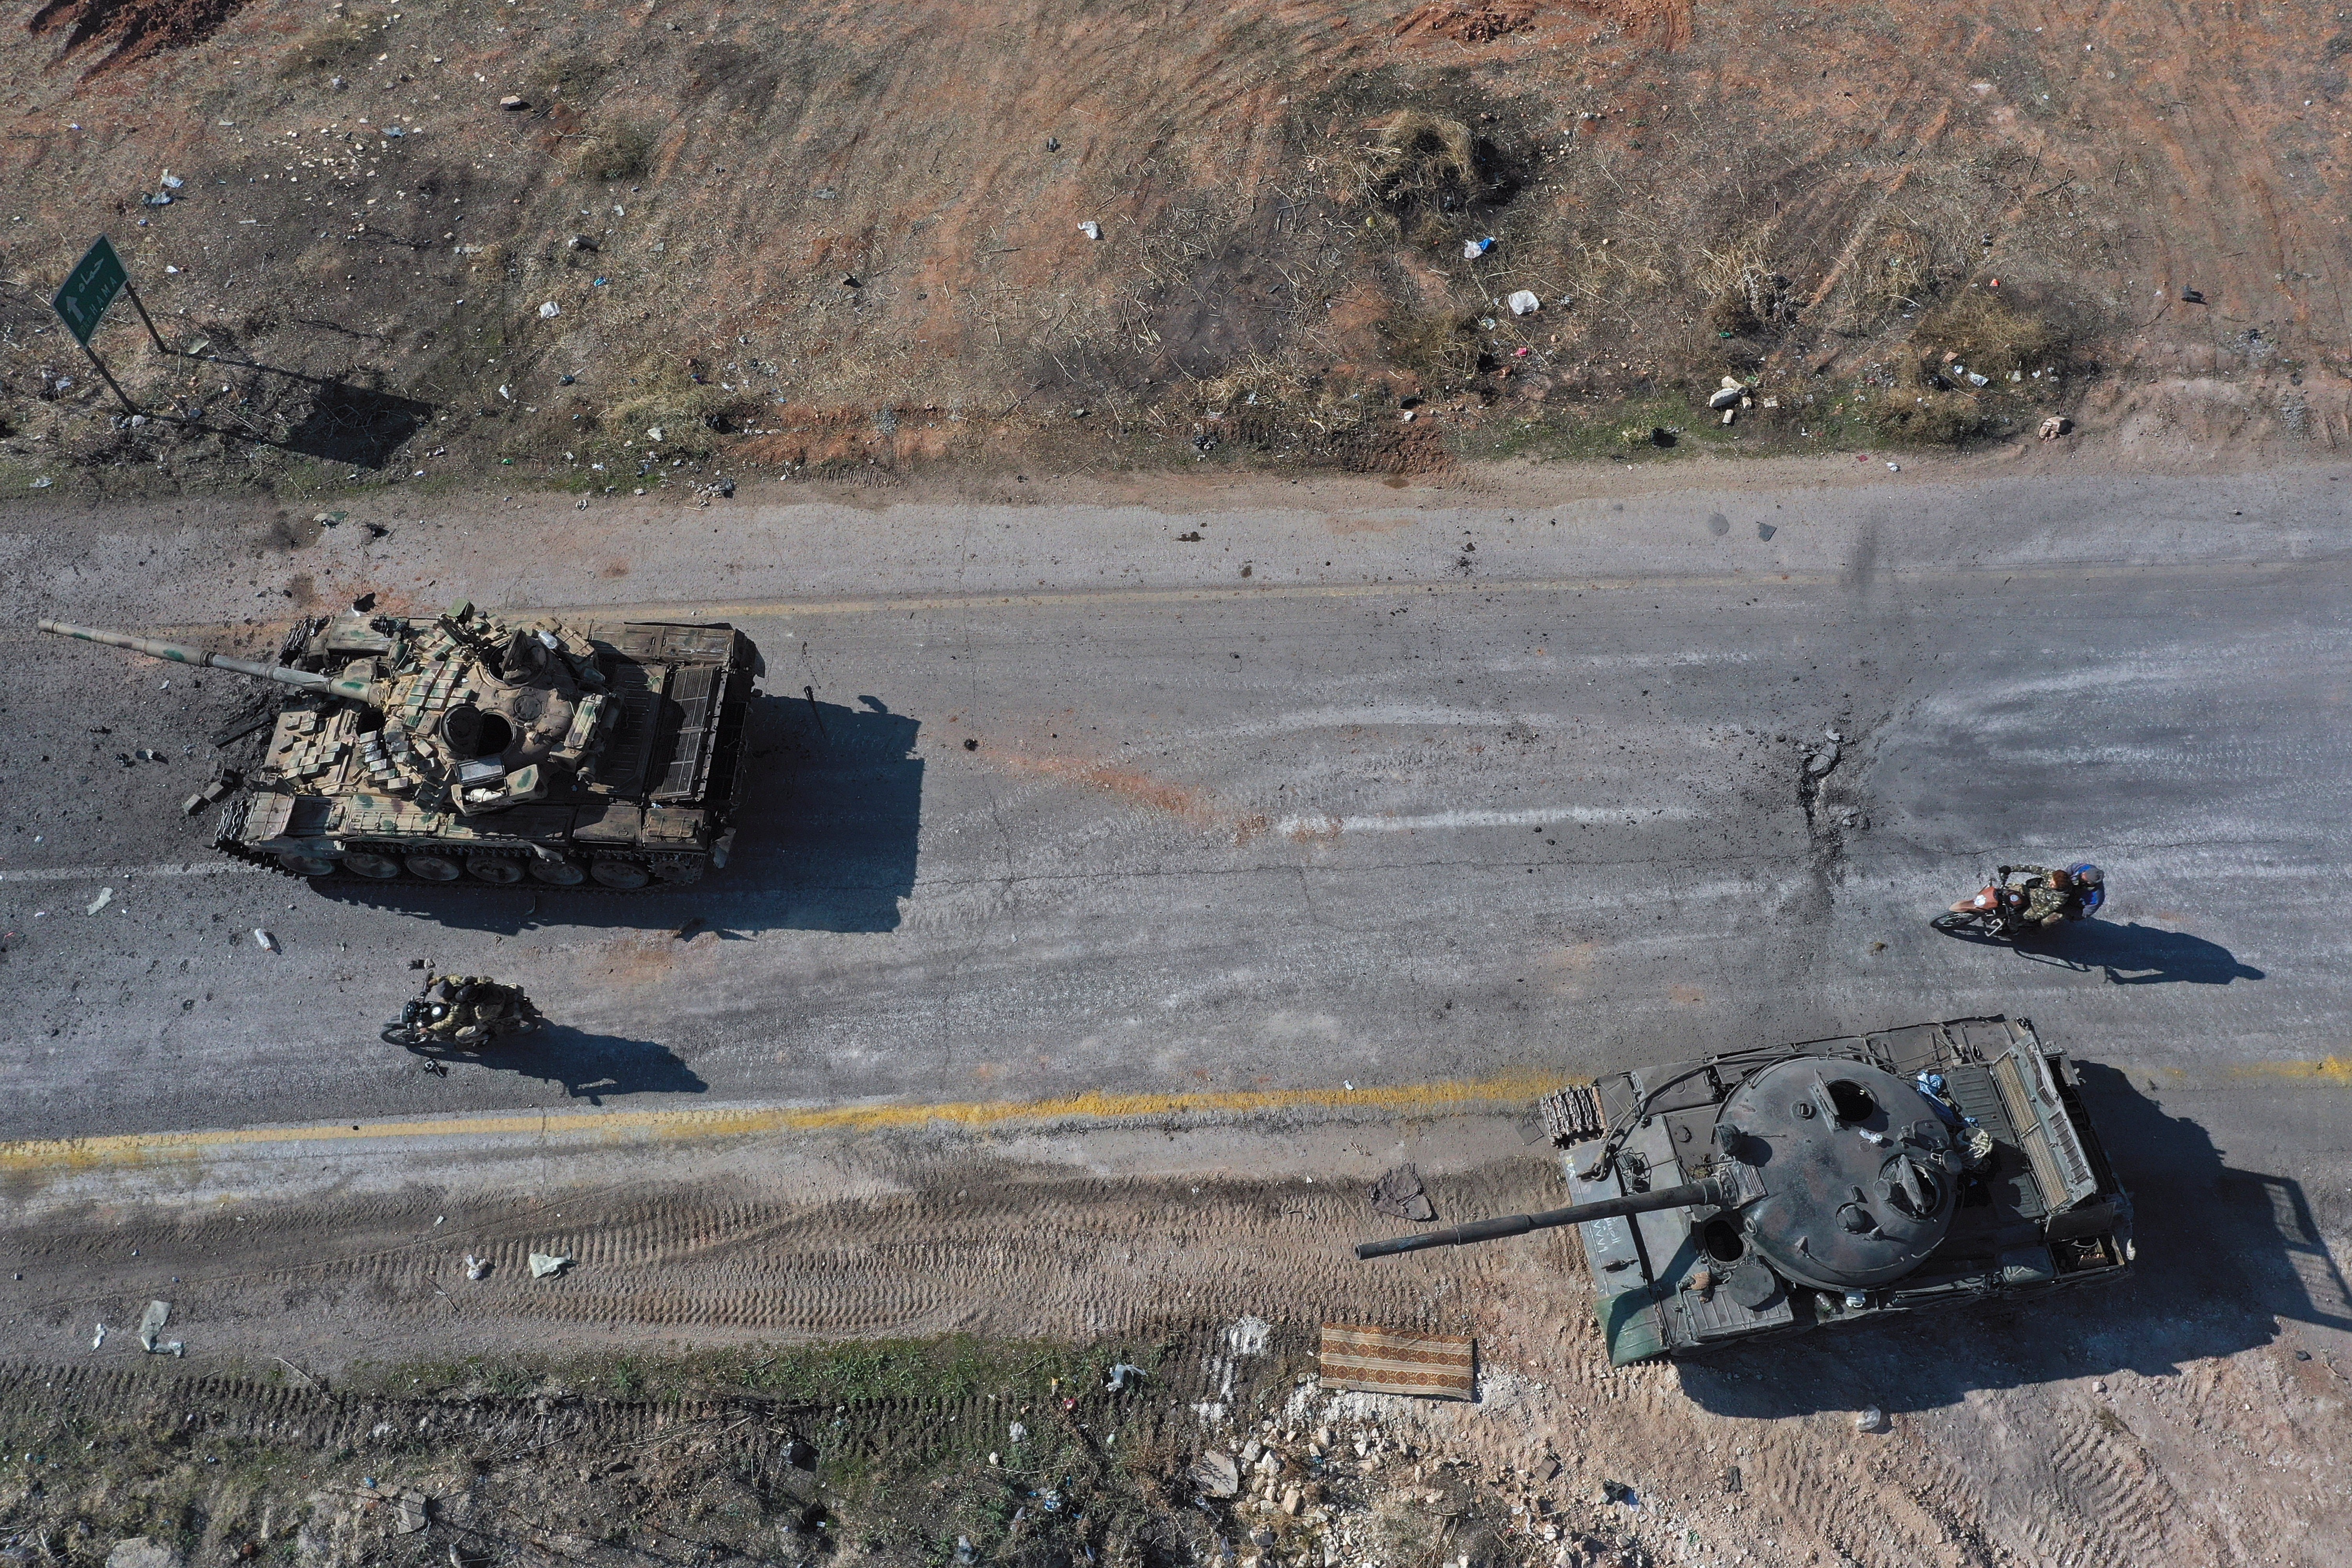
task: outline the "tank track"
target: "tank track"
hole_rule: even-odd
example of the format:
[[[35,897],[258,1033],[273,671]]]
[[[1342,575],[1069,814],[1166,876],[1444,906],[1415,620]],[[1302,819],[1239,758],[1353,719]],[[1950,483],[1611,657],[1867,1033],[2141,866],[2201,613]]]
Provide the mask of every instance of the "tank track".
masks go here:
[[[589,878],[572,885],[554,884],[530,878],[505,887],[463,877],[452,881],[435,881],[403,869],[399,877],[388,879],[369,878],[341,870],[325,876],[308,877],[284,865],[276,856],[253,849],[238,837],[251,805],[251,795],[238,795],[223,808],[214,847],[225,855],[289,879],[311,885],[387,888],[394,887],[454,889],[483,892],[529,889],[534,893],[630,897],[694,887],[701,878],[683,881],[656,879],[636,889],[613,888]]]

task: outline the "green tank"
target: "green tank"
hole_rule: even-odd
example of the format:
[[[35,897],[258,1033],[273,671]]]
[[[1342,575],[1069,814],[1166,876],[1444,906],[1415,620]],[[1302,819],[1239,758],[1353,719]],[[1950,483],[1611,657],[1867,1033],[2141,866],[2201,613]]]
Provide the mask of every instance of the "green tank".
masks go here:
[[[1612,1363],[1701,1355],[1750,1340],[1990,1300],[2021,1300],[2121,1279],[2133,1264],[2132,1206],[2094,1129],[2071,1058],[2042,1042],[2028,1019],[1992,1016],[1913,1025],[1862,1036],[1741,1050],[1614,1074],[1539,1101],[1540,1123],[1559,1148],[1569,1205],[1359,1246],[1360,1258],[1494,1240],[1553,1227],[1578,1228]]]
[[[761,662],[753,642],[726,623],[567,622],[530,611],[489,614],[463,602],[436,616],[343,615],[299,626],[275,664],[240,659],[190,647],[41,620],[39,630],[270,681],[287,689],[262,762],[226,802],[215,843],[226,853],[309,878],[507,886],[522,882],[625,891],[693,881],[729,858],[743,784],[744,726]]]

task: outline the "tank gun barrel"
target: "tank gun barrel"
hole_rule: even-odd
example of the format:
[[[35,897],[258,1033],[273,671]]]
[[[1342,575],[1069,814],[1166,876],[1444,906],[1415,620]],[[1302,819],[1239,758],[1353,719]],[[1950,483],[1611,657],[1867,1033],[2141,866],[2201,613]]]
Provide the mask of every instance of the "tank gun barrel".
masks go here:
[[[1591,1221],[1698,1205],[1722,1205],[1728,1201],[1728,1194],[1714,1177],[1674,1187],[1539,1212],[1499,1216],[1431,1232],[1361,1244],[1354,1249],[1360,1260],[1430,1248],[1471,1244],[1518,1236],[1536,1230],[1580,1224]]]
[[[43,632],[126,648],[160,659],[196,666],[220,668],[309,691],[325,692],[337,689],[334,678],[293,668],[242,659],[184,645],[40,619],[37,628]]]

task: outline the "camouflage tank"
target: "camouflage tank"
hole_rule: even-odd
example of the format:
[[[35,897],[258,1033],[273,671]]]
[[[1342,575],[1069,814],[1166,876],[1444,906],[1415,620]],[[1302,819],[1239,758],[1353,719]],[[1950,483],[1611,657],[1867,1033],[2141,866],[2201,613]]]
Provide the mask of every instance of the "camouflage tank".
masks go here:
[[[439,616],[341,616],[297,626],[275,664],[233,658],[197,648],[41,620],[41,630],[275,682],[288,689],[263,760],[225,805],[215,842],[225,852],[305,877],[510,885],[523,881],[621,891],[693,881],[728,859],[743,780],[743,731],[760,659],[752,641],[726,624],[564,622],[527,611],[497,616],[461,602]]]
[[[1597,1294],[1596,1309],[1612,1363],[1691,1356],[1749,1340],[1984,1300],[2036,1296],[2124,1276],[2132,1262],[2131,1206],[2091,1126],[2068,1056],[2044,1047],[2027,1020],[1989,1016],[1918,1025],[1858,1037],[1742,1051],[1619,1074],[1546,1098],[1538,1110],[1561,1159],[1572,1206],[1359,1246],[1360,1258],[1506,1237],[1551,1226],[1578,1226]]]

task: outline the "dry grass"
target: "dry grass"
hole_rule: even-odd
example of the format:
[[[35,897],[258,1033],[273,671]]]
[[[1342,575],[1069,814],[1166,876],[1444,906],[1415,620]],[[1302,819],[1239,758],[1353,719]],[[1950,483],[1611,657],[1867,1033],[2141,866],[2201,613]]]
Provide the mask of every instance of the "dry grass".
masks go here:
[[[636,178],[647,170],[655,145],[653,134],[643,126],[624,122],[599,127],[590,133],[574,163],[583,176],[610,183]]]
[[[2072,349],[2064,329],[2044,315],[2021,310],[1988,290],[1969,289],[1922,319],[1911,336],[1911,345],[1920,352],[1919,367],[1925,374],[1948,362],[1946,354],[2000,386],[2013,374],[2061,367]]]
[[[321,24],[308,33],[290,48],[277,68],[281,79],[300,80],[324,71],[358,65],[381,51],[384,23],[379,16],[354,12],[344,17]]]

